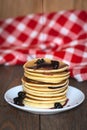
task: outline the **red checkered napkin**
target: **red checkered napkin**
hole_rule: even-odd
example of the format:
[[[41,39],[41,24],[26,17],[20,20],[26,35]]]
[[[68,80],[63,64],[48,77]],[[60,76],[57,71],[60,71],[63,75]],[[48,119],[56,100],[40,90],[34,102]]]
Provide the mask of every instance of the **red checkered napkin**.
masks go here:
[[[82,11],[74,10],[72,11],[63,11],[45,14],[33,14],[22,17],[13,18],[9,18],[2,21],[0,21],[0,64],[9,65],[23,64],[28,60],[32,58],[41,57],[48,57],[61,60],[68,64],[70,67],[71,76],[75,78],[79,81],[87,80],[87,11]]]

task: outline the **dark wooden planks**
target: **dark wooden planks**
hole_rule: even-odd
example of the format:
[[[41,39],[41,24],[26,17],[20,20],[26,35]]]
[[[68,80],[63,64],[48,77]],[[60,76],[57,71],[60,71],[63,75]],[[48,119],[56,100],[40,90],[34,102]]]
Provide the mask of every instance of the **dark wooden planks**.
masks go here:
[[[17,85],[21,84],[21,78],[23,75],[23,70],[22,66],[0,66],[0,105],[7,104],[4,102],[4,98],[2,97],[4,97],[4,93],[10,88]]]
[[[21,111],[17,109],[10,106],[8,106],[4,107],[0,106],[0,130],[39,130],[39,116],[37,115],[31,114],[27,112]]]
[[[0,130],[32,130],[36,129],[34,130],[39,130],[39,115],[32,114],[28,112],[22,111],[18,109],[14,108],[5,102],[4,98],[4,94],[8,89],[13,87],[14,86],[21,84],[21,78],[23,75],[23,70],[22,66],[0,66]]]
[[[17,0],[13,1],[15,0],[8,0],[6,3],[6,0],[0,0],[0,19],[4,19],[10,17],[14,17],[21,16],[33,13],[38,13],[42,12],[42,1],[43,1],[44,5],[43,3],[44,7],[44,12],[52,12],[62,10],[81,9],[79,10],[84,9],[86,10],[87,8],[87,0]]]

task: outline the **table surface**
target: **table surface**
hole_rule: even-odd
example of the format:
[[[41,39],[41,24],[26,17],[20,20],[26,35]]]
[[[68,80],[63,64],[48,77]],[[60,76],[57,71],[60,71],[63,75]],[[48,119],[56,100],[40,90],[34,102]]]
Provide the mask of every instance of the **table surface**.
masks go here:
[[[87,128],[87,81],[82,82],[78,82],[74,79],[70,78],[70,82],[69,84],[77,88],[78,88],[84,92],[86,98],[85,99],[83,103],[79,106],[71,110],[64,112],[56,114],[50,115],[44,115],[34,114],[20,110],[11,106],[5,102],[4,98],[4,94],[6,91],[14,86],[22,84],[21,83],[21,78],[23,75],[23,70],[22,66],[2,66],[1,64],[0,69],[0,130],[86,130]]]

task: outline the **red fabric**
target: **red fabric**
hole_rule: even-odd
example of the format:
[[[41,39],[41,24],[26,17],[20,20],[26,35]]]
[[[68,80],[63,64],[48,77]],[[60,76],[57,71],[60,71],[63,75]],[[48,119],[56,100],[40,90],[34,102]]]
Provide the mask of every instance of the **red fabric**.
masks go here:
[[[71,11],[63,11],[45,14],[33,14],[21,17],[14,18],[10,18],[0,21],[0,64],[9,65],[24,64],[27,60],[38,57],[48,57],[61,60],[68,64],[69,64],[70,68],[71,76],[75,78],[79,81],[87,80],[87,11],[84,11],[75,10]]]

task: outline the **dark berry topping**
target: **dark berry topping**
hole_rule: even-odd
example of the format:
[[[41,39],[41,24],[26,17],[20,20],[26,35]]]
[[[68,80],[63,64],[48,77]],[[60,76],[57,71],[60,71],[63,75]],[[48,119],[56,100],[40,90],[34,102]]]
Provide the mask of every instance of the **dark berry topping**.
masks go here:
[[[23,98],[24,99],[26,95],[25,92],[20,91],[19,93],[18,91],[18,97],[16,97],[13,99],[14,103],[14,104],[22,106],[24,106],[23,102]]]
[[[64,107],[60,104],[62,103],[57,102],[54,104],[54,108],[62,108]]]
[[[59,62],[55,60],[51,60],[51,63],[46,62],[44,59],[39,59],[34,63],[37,65],[33,66],[32,66],[28,68],[35,69],[43,68],[50,69],[58,69],[59,65]]]
[[[59,62],[57,61],[51,60],[51,64],[53,68],[54,69],[58,69],[59,65]]]
[[[52,86],[47,88],[52,89],[57,89],[62,87],[64,86],[52,87]]]
[[[16,97],[12,100],[14,100],[14,104],[17,104],[18,100],[18,97]]]
[[[44,59],[39,59],[35,62],[38,66],[38,64],[43,64],[45,62]]]
[[[45,60],[43,59],[38,59],[35,63],[37,64],[36,69],[41,68],[46,68],[50,67],[50,64],[45,62]]]
[[[26,92],[20,91],[18,94],[18,96],[24,99],[26,94],[24,93]]]
[[[64,106],[68,103],[69,99],[67,99],[64,105],[62,106]]]
[[[23,100],[23,99],[19,97],[15,97],[17,98],[14,98],[14,104],[22,106],[24,106],[23,102],[22,104]]]

